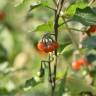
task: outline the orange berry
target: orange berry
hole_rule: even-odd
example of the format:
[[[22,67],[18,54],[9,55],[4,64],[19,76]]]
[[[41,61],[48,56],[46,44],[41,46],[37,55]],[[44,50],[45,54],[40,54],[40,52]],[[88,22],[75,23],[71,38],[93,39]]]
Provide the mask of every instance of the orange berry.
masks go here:
[[[58,43],[54,41],[53,43],[52,41],[52,44],[55,50],[56,49],[59,47]]]
[[[54,50],[54,46],[51,44],[49,44],[48,47],[49,52],[55,51]]]
[[[0,12],[0,21],[3,21],[5,17],[5,13],[1,11]]]
[[[81,58],[82,59],[77,60],[73,62],[72,63],[72,68],[75,70],[80,70],[81,66],[83,66],[87,64],[87,61],[86,60]]]
[[[74,61],[76,62],[72,62],[72,68],[75,70],[80,70],[81,65],[80,64],[78,61]]]
[[[47,46],[45,47],[44,48],[44,52],[47,53],[49,52],[49,50]]]
[[[45,45],[43,42],[39,42],[37,45],[37,47],[40,51],[44,51]]]
[[[95,33],[96,31],[96,25],[91,25],[91,26],[88,31],[90,33]]]

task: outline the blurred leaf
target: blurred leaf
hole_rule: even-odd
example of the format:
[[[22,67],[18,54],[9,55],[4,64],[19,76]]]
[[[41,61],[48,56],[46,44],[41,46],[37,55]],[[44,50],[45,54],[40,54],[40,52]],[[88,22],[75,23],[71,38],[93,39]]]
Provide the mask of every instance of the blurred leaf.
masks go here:
[[[14,60],[18,53],[19,54],[21,52],[22,48],[22,44],[23,40],[22,42],[23,38],[22,40],[21,38],[23,34],[21,36],[20,32],[19,34],[14,32],[12,33],[13,41],[14,43],[13,48],[10,53],[9,56],[8,61],[9,59],[10,64],[13,64]]]
[[[74,4],[71,4],[66,11],[66,14],[70,16],[73,16],[75,13],[77,8],[84,9],[87,5],[88,7],[87,3],[86,3],[82,1],[83,2],[78,2]]]
[[[5,88],[0,88],[0,94],[1,96],[5,96],[9,94],[8,90]]]
[[[77,21],[83,24],[88,26],[89,25],[95,25],[96,23],[96,8],[93,8],[87,7],[83,9],[78,8],[77,10],[76,8],[76,12],[74,16],[73,15],[73,20],[76,21]]]
[[[82,42],[83,47],[88,48],[96,48],[96,36],[91,36],[91,37],[84,39]]]
[[[67,80],[67,84],[66,85],[71,92],[72,96],[77,96],[82,92],[93,92],[91,93],[96,94],[96,90],[95,92],[96,89],[91,86],[92,85],[87,85],[85,81],[83,80],[84,79],[77,76],[71,76],[71,78]]]
[[[35,77],[30,78],[32,79],[26,80],[24,88],[25,89],[29,87],[29,88],[34,87],[39,84],[43,81],[43,79],[38,77],[39,76],[35,76]]]
[[[62,54],[66,57],[69,58],[67,57],[71,56],[74,50],[74,46],[71,44],[70,44],[65,47],[64,48],[60,54]]]
[[[95,61],[96,59],[96,54],[91,54],[93,53],[89,54],[86,56],[86,57],[89,63],[91,63]]]
[[[7,60],[7,51],[0,43],[0,63],[1,63]]]
[[[31,5],[30,6],[30,11],[41,6],[43,7],[47,7],[48,6],[48,2],[46,1],[41,2],[43,1],[39,2],[41,1],[38,2],[34,2],[32,3],[31,2],[33,0],[22,0],[22,2],[20,2],[17,6],[16,5],[17,9],[21,10],[27,6],[27,4],[28,6],[30,2],[31,3]]]
[[[26,8],[27,4],[28,6],[31,1],[32,3],[32,0],[22,0],[22,2],[20,2],[17,6],[16,4],[16,8],[19,10],[23,10],[22,9]]]
[[[30,11],[36,8],[41,7],[48,7],[48,2],[46,1],[42,1],[44,2],[33,2],[30,6]]]
[[[47,7],[48,6],[48,2],[46,1],[44,2],[42,2],[42,6]]]
[[[38,83],[36,81],[33,77],[32,79],[27,80],[25,84],[25,87],[34,86]]]
[[[53,22],[49,21],[48,23],[37,26],[37,28],[33,31],[45,32],[52,32],[54,27],[53,26]]]

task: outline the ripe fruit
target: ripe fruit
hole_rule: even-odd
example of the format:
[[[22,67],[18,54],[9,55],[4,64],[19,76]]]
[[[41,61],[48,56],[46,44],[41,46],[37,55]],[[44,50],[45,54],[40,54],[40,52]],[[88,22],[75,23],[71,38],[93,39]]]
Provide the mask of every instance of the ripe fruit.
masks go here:
[[[82,58],[73,62],[72,63],[72,68],[75,70],[80,70],[81,67],[87,64],[86,60]]]
[[[1,11],[0,12],[0,21],[3,21],[5,17],[5,13]]]
[[[54,42],[46,42],[48,43],[41,41],[43,42],[39,42],[37,45],[37,48],[41,51],[46,53],[55,51],[58,47],[58,43],[53,41]]]
[[[55,40],[52,44],[55,49],[57,49],[59,46],[57,42]]]
[[[41,51],[43,51],[45,47],[45,44],[43,42],[39,42],[37,45],[37,48]]]
[[[88,33],[95,33],[96,31],[96,25],[90,25],[92,26],[88,29]]]
[[[46,53],[54,51],[54,48],[52,44],[48,44],[45,48],[44,50]]]

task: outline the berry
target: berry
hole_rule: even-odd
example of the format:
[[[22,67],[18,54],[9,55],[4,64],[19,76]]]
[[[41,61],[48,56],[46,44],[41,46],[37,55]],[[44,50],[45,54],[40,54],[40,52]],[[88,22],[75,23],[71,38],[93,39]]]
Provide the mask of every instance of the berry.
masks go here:
[[[72,68],[75,70],[80,70],[81,67],[87,64],[86,60],[82,58],[73,62],[72,63]]]
[[[5,17],[5,13],[1,11],[0,12],[0,21],[3,21]]]
[[[58,43],[54,41],[52,44],[55,50],[56,49],[59,47]]]
[[[43,51],[45,47],[45,44],[43,42],[39,42],[37,45],[37,48],[41,51]]]
[[[89,33],[95,33],[96,31],[96,25],[91,25],[91,26],[88,30]]]

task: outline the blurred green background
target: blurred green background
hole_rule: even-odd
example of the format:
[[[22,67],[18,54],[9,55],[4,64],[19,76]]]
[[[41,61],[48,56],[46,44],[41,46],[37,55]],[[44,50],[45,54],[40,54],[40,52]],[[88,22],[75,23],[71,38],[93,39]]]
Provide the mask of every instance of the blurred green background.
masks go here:
[[[29,12],[30,6],[30,5],[34,5],[33,6],[39,3],[41,1],[45,1],[43,0],[0,0],[0,12],[2,12],[4,13],[4,17],[1,21],[0,19],[0,96],[50,96],[51,89],[47,80],[48,78],[48,72],[46,72],[45,78],[42,78],[42,83],[38,84],[38,86],[33,87],[29,90],[27,91],[22,90],[22,85],[24,85],[26,81],[27,80],[37,75],[38,70],[39,72],[40,66],[40,62],[43,58],[43,60],[47,60],[48,54],[42,53],[38,51],[37,46],[38,41],[39,41],[44,33],[45,32],[49,31],[49,32],[53,30],[54,18],[54,14],[53,10],[51,10],[45,7],[39,7],[35,9],[36,8],[32,7],[34,9],[33,10]],[[59,49],[58,49],[60,53],[62,50],[65,52],[62,56],[60,54],[58,61],[58,78],[61,77],[65,70],[64,70],[67,64],[71,64],[72,60],[74,57],[72,59],[72,54],[75,49],[73,46],[68,34],[67,34],[65,29],[64,31],[64,26],[61,26],[59,29],[59,37],[58,39],[60,47]],[[43,24],[48,24],[52,27],[48,29],[48,26],[44,25],[46,27],[39,28],[36,31],[37,26]],[[55,7],[52,1],[52,0],[48,0],[48,5]],[[73,22],[72,27],[77,26],[81,28],[82,27],[80,24],[74,23]],[[79,35],[76,35],[76,39],[78,43],[79,40],[78,39]],[[63,49],[67,44],[71,44],[66,48],[63,50]],[[59,23],[60,24],[64,23],[63,22],[60,18]],[[74,2],[74,0],[69,0],[68,4],[72,2]],[[78,33],[73,33],[76,34]]]

